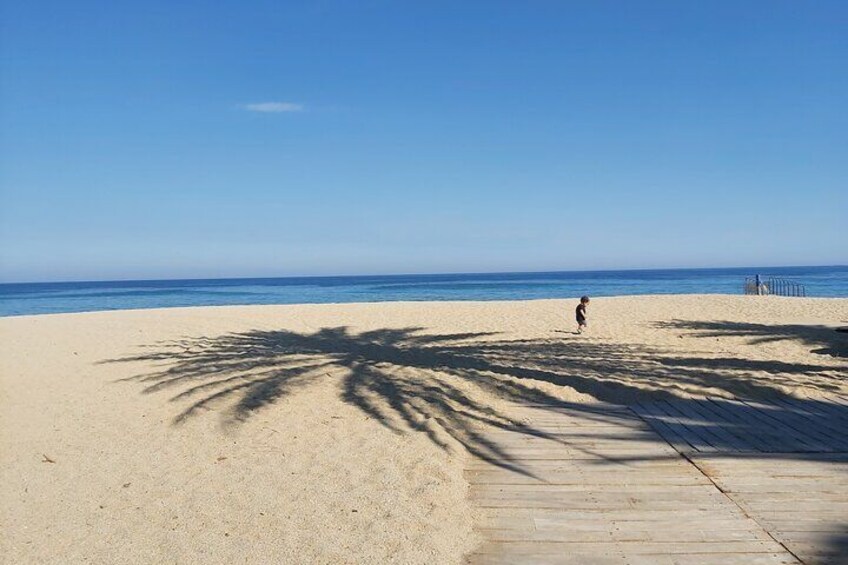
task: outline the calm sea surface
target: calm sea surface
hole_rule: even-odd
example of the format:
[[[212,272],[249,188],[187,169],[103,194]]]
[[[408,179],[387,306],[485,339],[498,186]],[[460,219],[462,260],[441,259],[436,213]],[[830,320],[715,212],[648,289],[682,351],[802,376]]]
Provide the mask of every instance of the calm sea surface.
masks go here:
[[[585,294],[592,296],[703,293],[741,294],[744,278],[755,274],[785,278],[806,285],[807,296],[830,297],[848,297],[848,266],[834,267],[803,267],[659,270],[526,273],[325,277],[95,282],[0,284],[0,316],[52,313],[187,306],[440,300],[504,300],[576,297]]]

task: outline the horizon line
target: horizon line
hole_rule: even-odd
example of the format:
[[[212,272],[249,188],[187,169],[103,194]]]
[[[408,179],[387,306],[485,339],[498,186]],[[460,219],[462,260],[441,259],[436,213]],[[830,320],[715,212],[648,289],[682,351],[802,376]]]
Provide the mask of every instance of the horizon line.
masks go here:
[[[177,278],[107,279],[92,280],[88,279],[72,280],[38,281],[0,281],[0,286],[23,285],[31,285],[104,283],[153,282],[233,281],[246,280],[312,279],[361,278],[388,277],[410,277],[421,276],[425,277],[452,276],[520,275],[537,275],[575,273],[602,273],[625,272],[670,271],[765,269],[818,268],[848,268],[848,264],[835,264],[831,265],[773,265],[726,267],[682,267],[660,268],[592,269],[561,270],[519,271],[446,272],[434,273],[402,273],[380,274],[359,274],[307,275],[215,277]]]

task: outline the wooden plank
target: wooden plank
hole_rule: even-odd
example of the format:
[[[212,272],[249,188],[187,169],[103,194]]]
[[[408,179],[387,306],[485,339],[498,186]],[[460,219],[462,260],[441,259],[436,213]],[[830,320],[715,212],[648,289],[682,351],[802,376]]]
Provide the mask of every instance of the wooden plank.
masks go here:
[[[574,418],[579,418],[587,421],[591,421],[601,419],[618,418],[625,420],[633,416],[628,407],[623,405],[615,405],[597,406],[588,404],[577,405],[572,409],[552,409],[517,407],[510,407],[504,410],[507,413],[512,417],[517,417],[548,418],[552,419],[557,418],[563,419]]]
[[[818,507],[819,505],[830,507],[834,509],[839,506],[848,506],[848,494],[834,493],[785,492],[763,491],[761,492],[753,492],[731,493],[733,500],[741,500],[747,507],[748,505],[790,502],[796,501],[801,504]],[[553,488],[571,488],[569,487],[550,487]],[[653,486],[649,488],[661,488],[658,486]]]
[[[528,462],[529,468],[534,469],[537,474],[554,473],[568,473],[579,474],[589,477],[596,475],[602,476],[611,475],[625,478],[631,476],[651,476],[645,471],[650,471],[657,475],[694,476],[701,474],[686,464],[665,465],[649,464],[638,467],[632,467],[628,465],[631,461],[620,462],[615,460],[611,461],[597,461],[591,464],[582,459],[561,459],[557,460],[543,460]],[[483,461],[479,464],[466,466],[467,473],[489,472],[510,473],[515,473],[515,471],[504,469],[490,462]],[[656,463],[656,460],[642,459],[634,462]]]
[[[809,544],[817,544],[823,548],[827,546],[834,533],[842,535],[844,532],[844,527],[840,529],[835,527],[828,530],[775,530],[772,534],[774,538],[783,543],[788,544],[796,543]],[[844,557],[848,558],[848,554]]]
[[[503,518],[519,518],[532,520],[538,518],[578,523],[606,521],[611,522],[662,522],[677,521],[683,524],[697,524],[701,522],[716,519],[747,519],[743,511],[735,504],[726,504],[719,507],[700,508],[693,508],[682,506],[665,510],[655,510],[647,513],[642,511],[629,508],[610,509],[576,509],[554,508],[545,509],[541,508],[532,509],[500,508],[475,508],[475,516],[482,520],[486,519],[499,520]]]
[[[758,522],[771,533],[783,531],[806,532],[816,532],[834,534],[844,534],[845,525],[837,520],[815,520],[777,521],[761,519]]]
[[[636,489],[620,489],[613,491],[580,489],[579,485],[554,485],[543,488],[523,485],[500,485],[494,488],[489,485],[470,485],[470,495],[479,501],[534,501],[555,503],[567,508],[574,508],[581,504],[618,504],[622,507],[630,507],[638,503],[648,506],[666,502],[677,502],[678,504],[707,502],[711,501],[726,502],[724,496],[712,486],[700,486],[671,488],[653,485]],[[778,496],[783,493],[767,493],[758,500],[751,500],[752,495],[745,501],[749,504],[778,504],[790,498]],[[831,500],[830,504],[839,503]]]
[[[648,470],[659,472],[667,472],[686,469],[693,470],[689,463],[675,452],[669,457],[634,459],[604,459],[590,464],[581,459],[540,460],[529,462],[523,462],[522,467],[529,469],[535,469],[541,472],[547,470],[560,470],[564,471],[578,469],[589,472],[595,469],[602,471],[617,471],[622,473],[641,472]],[[500,469],[496,462],[487,461],[483,459],[475,458],[466,464],[466,470],[473,470]]]
[[[722,480],[716,480],[725,492],[740,494],[764,494],[768,493],[797,495],[801,491],[807,496],[813,496],[819,498],[826,498],[830,500],[843,498],[848,496],[845,484],[833,484],[828,482],[813,484],[798,483],[794,481],[774,481],[766,479],[759,483],[740,484],[735,482],[726,482]]]
[[[766,423],[774,426],[778,426],[788,432],[798,444],[804,444],[814,451],[834,451],[828,442],[819,437],[817,430],[805,425],[789,412],[784,410],[780,411],[778,407],[764,403],[745,400],[736,401],[750,408],[754,414],[765,419]]]
[[[679,414],[666,403],[659,401],[652,404],[658,417],[661,417],[665,423],[686,440],[696,451],[703,452],[714,451],[712,444],[685,423]]]
[[[552,485],[541,487],[534,485],[470,485],[469,492],[476,500],[521,500],[546,502],[546,496],[549,502],[563,508],[572,508],[567,504],[576,504],[582,501],[600,503],[606,501],[620,503],[622,508],[627,508],[637,501],[648,504],[668,501],[682,503],[713,500],[724,501],[724,495],[714,487],[706,485],[679,487],[669,487],[665,485],[652,485],[606,491],[598,487],[580,490],[578,485]],[[767,494],[773,494],[771,501],[780,501],[780,493],[765,493],[762,498],[764,502]],[[748,496],[749,500],[754,496],[753,492]]]
[[[782,422],[798,431],[798,433],[809,437],[825,446],[833,451],[841,451],[837,448],[834,448],[833,439],[829,432],[808,419],[795,410],[788,410],[784,407],[771,403],[749,400],[743,400],[744,403],[750,406],[756,407],[775,420]]]
[[[657,439],[654,431],[646,426],[642,429],[633,429],[627,428],[623,429],[619,427],[612,427],[573,429],[567,429],[551,432],[539,432],[534,426],[528,430],[508,430],[500,429],[483,431],[481,435],[498,438],[517,438],[542,439],[552,441],[563,441],[567,440],[574,441],[585,440],[589,441],[606,440],[626,440],[630,441],[635,440]]]
[[[697,400],[681,400],[666,403],[688,419],[703,422],[709,425],[697,426],[700,434],[706,438],[713,447],[720,451],[751,451],[750,445],[743,442],[724,428],[729,422],[713,418],[711,412],[699,409]]]
[[[834,469],[840,467],[848,472],[848,453],[826,452],[815,453],[811,452],[793,453],[782,452],[784,453],[758,453],[754,455],[742,453],[738,454],[715,454],[707,455],[693,454],[692,459],[708,461],[715,465],[747,465],[753,468],[767,469],[772,468],[779,472],[783,469],[809,469],[813,465],[818,466],[818,469]]]
[[[671,426],[661,419],[660,414],[652,405],[644,403],[640,403],[633,406],[634,411],[645,419],[647,423],[653,427],[659,434],[679,452],[686,452],[696,450],[696,447],[687,441],[685,437],[676,431]]]
[[[848,451],[848,437],[846,437],[846,430],[848,430],[848,420],[841,420],[834,418],[823,417],[809,411],[803,407],[796,406],[782,399],[775,399],[773,403],[787,410],[793,411],[798,417],[803,419],[828,439],[829,444],[839,451]]]
[[[493,439],[488,439],[493,444],[508,450],[560,451],[564,453],[591,450],[606,451],[618,453],[673,453],[673,449],[665,442],[648,443],[644,442],[600,442],[593,444],[589,443],[582,445],[578,443],[572,444],[566,444],[553,442],[533,441],[523,441],[499,442]],[[478,436],[477,440],[487,441],[486,437]]]
[[[521,468],[528,468],[524,463],[539,460],[555,461],[562,460],[584,460],[593,461],[597,464],[622,460],[629,460],[643,458],[670,457],[677,457],[678,453],[667,444],[665,449],[648,450],[630,449],[595,449],[587,448],[582,450],[572,449],[551,450],[547,449],[505,449],[502,460],[506,464],[510,464],[510,461],[522,461]]]
[[[765,474],[775,477],[798,477],[802,476],[817,477],[835,477],[844,475],[848,470],[848,464],[838,459],[825,460],[808,458],[811,453],[783,454],[779,457],[768,457],[764,452],[762,461],[745,458],[726,457],[725,454],[716,454],[711,456],[693,455],[692,459],[700,463],[708,464],[715,469],[724,469],[728,471],[745,471],[751,473]],[[844,458],[844,454],[829,453],[816,455],[840,455]]]
[[[478,433],[500,432],[511,433],[534,433],[542,435],[547,434],[553,435],[560,434],[581,433],[587,435],[593,434],[600,435],[607,433],[619,433],[632,431],[637,432],[645,430],[632,429],[628,427],[624,428],[619,424],[608,426],[582,426],[565,424],[545,423],[540,423],[534,422],[533,425],[526,428],[500,428],[494,429],[484,425],[476,424],[471,427]]]
[[[470,556],[466,562],[475,565],[514,565],[520,562],[538,565],[585,565],[589,562],[593,565],[756,565],[793,565],[800,563],[788,553],[766,553],[676,554],[672,555],[662,554],[636,554],[609,551],[602,554],[569,554],[565,547],[560,553],[512,554],[481,553]]]
[[[727,420],[716,410],[713,404],[707,399],[696,399],[689,403],[692,409],[703,417],[707,421],[714,422],[723,433],[730,437],[721,439],[731,442],[735,442],[740,451],[751,451],[750,438],[750,434],[746,433],[744,427],[735,422]]]
[[[678,473],[641,473],[622,476],[621,472],[605,472],[593,473],[568,471],[564,472],[532,470],[533,476],[521,474],[512,471],[499,469],[488,471],[475,471],[465,474],[470,484],[483,485],[522,484],[527,485],[577,485],[585,487],[592,485],[621,485],[625,486],[646,485],[707,485],[711,484],[708,478],[698,474],[689,474],[682,476]]]
[[[602,501],[562,496],[564,495],[553,496],[493,497],[481,497],[475,500],[475,505],[482,508],[513,508],[536,509],[553,509],[568,508],[576,510],[599,510],[610,511],[625,508],[647,512],[679,509],[682,504],[690,505],[693,509],[712,510],[722,501],[715,499],[707,499],[699,501],[686,500],[682,501],[666,500],[659,501],[634,497],[630,500],[626,499],[607,499]],[[790,504],[776,509],[782,511],[789,511]],[[774,510],[774,507],[761,507],[760,510]]]
[[[726,418],[716,406],[715,404],[708,399],[703,399],[693,402],[693,409],[701,413],[705,419],[714,421],[719,426],[722,433],[728,435],[725,439],[736,447],[738,451],[745,452],[758,452],[768,447],[767,442],[758,441],[759,434],[754,433],[739,422]]]
[[[738,408],[730,404],[723,399],[706,399],[705,407],[717,414],[719,418],[723,418],[737,427],[737,432],[743,435],[758,451],[767,452],[776,452],[785,451],[785,444],[784,437],[775,432],[774,428],[758,420],[753,420],[749,417],[743,418]]]
[[[624,414],[594,414],[579,416],[563,416],[549,415],[541,416],[523,413],[514,413],[508,414],[508,419],[513,422],[521,425],[525,425],[529,422],[534,422],[534,424],[544,424],[586,428],[594,427],[625,426],[638,423],[636,415],[631,412]]]
[[[600,542],[617,543],[621,542],[668,543],[692,543],[696,542],[707,543],[750,541],[772,541],[768,534],[761,529],[711,529],[708,522],[702,530],[678,530],[672,529],[646,530],[588,529],[570,528],[538,528],[529,531],[525,530],[503,529],[480,530],[487,540],[511,542],[522,541],[547,542],[569,542],[573,543]]]
[[[817,501],[800,501],[796,499],[773,499],[751,500],[746,498],[743,505],[752,515],[756,516],[768,513],[811,513],[818,514],[830,512],[834,515],[841,512],[843,516],[848,516],[848,503],[843,502]],[[511,501],[500,501],[499,505],[506,505]]]
[[[577,401],[554,401],[552,402],[516,402],[511,405],[517,408],[536,409],[554,412],[558,411],[581,410],[615,410],[626,411],[627,407],[620,404],[601,401],[595,401],[591,403],[585,403]]]
[[[491,433],[479,434],[480,439],[490,441],[500,446],[524,447],[543,446],[547,448],[568,447],[598,447],[609,446],[647,449],[659,446],[664,447],[666,443],[658,439],[655,432],[647,435],[618,438],[569,436],[562,434],[546,437],[542,437],[530,435],[508,434],[497,434]]]
[[[806,414],[820,422],[827,423],[833,422],[840,426],[848,425],[848,407],[825,402],[820,400],[808,399],[801,399],[786,396],[773,399],[771,401],[778,404]]]
[[[780,399],[785,403],[789,405],[807,410],[823,419],[830,420],[844,425],[848,425],[848,407],[823,400],[810,398],[802,399],[787,396]]]
[[[774,448],[781,452],[806,451],[823,451],[828,447],[806,437],[795,429],[753,407],[738,401],[723,399],[719,401],[713,400],[714,403],[727,411],[731,411],[738,416],[740,420],[748,421],[753,427],[771,431],[770,435],[779,434],[780,443]]]
[[[821,484],[835,484],[848,488],[848,477],[842,475],[828,474],[823,470],[811,469],[807,470],[775,469],[768,471],[755,468],[740,467],[713,467],[709,477],[715,480],[722,480],[724,484],[740,485],[753,484],[759,484],[765,482],[772,482],[776,484],[794,484],[802,488],[812,485]],[[704,464],[705,468],[709,465]]]
[[[530,410],[521,410],[507,407],[498,411],[509,419],[531,421],[574,422],[584,425],[594,425],[598,424],[611,425],[625,424],[638,421],[629,406],[620,406],[618,410],[595,411],[591,410],[576,410],[565,412],[554,412]]]
[[[586,425],[592,425],[596,423],[625,423],[629,421],[635,421],[634,415],[629,408],[622,407],[622,410],[598,411],[585,410],[581,411],[561,412],[557,413],[544,411],[522,410],[507,407],[499,412],[507,418],[514,420],[521,420],[569,422],[574,421]]]
[[[739,419],[731,412],[727,412],[709,399],[704,399],[699,405],[700,410],[714,418],[718,421],[724,421],[729,433],[734,435],[739,438],[742,443],[747,446],[743,451],[765,452],[772,451],[775,446],[774,442],[771,443],[763,438],[764,434],[757,430],[752,430],[744,421]]]
[[[673,449],[665,442],[647,443],[609,442],[565,444],[561,443],[540,441],[510,441],[500,442],[490,438],[477,437],[476,440],[490,444],[500,450],[507,452],[516,452],[520,451],[533,452],[549,452],[553,454],[579,454],[585,452],[600,454],[608,453],[661,454],[673,454]]]
[[[488,513],[484,512],[477,515],[475,521],[475,529],[479,532],[484,532],[491,529],[512,530],[519,531],[532,532],[536,526],[532,513],[507,512],[505,513]]]
[[[840,552],[834,548],[820,543],[813,544],[809,544],[798,542],[789,542],[792,550],[805,564],[816,565],[845,565],[846,560],[845,552]]]
[[[556,517],[538,517],[532,518],[536,529],[541,531],[555,529],[577,529],[585,531],[634,532],[652,531],[699,532],[704,530],[727,531],[758,531],[758,539],[762,539],[764,533],[755,521],[749,518],[741,518],[733,513],[723,516],[713,511],[709,516],[703,517],[698,521],[665,518],[660,520],[635,519],[631,520],[606,520],[602,514],[596,514],[592,519],[572,520],[566,520]]]
[[[487,542],[478,551],[485,554],[508,552],[515,556],[552,555],[576,554],[581,555],[604,555],[604,553],[622,553],[630,555],[670,555],[703,554],[772,553],[779,554],[785,552],[779,544],[773,541],[744,540],[743,541],[713,542],[616,542]]]
[[[499,428],[503,429],[517,431],[529,427],[537,429],[544,429],[548,427],[558,428],[564,431],[575,430],[585,431],[609,429],[618,427],[620,431],[626,429],[639,429],[635,426],[642,423],[636,419],[608,418],[599,418],[595,420],[589,421],[574,419],[559,419],[551,418],[539,419],[522,417],[514,420],[521,425],[509,425]],[[481,429],[485,429],[489,428],[489,424],[477,424]],[[528,423],[532,422],[532,426]]]
[[[714,477],[721,477],[726,475],[735,482],[746,483],[761,481],[765,479],[776,481],[795,481],[799,484],[812,483],[819,481],[834,481],[838,483],[848,483],[848,466],[840,463],[834,464],[829,464],[825,462],[813,462],[781,461],[769,460],[767,465],[746,461],[739,462],[717,458],[708,458],[698,457],[692,459],[702,470],[706,470]]]
[[[589,427],[593,426],[626,425],[639,422],[637,416],[629,409],[619,412],[577,412],[569,414],[535,413],[524,411],[508,411],[504,412],[510,420],[526,423],[530,421],[544,423],[570,424]]]
[[[646,476],[643,482],[629,484],[617,483],[583,484],[576,483],[556,484],[545,483],[527,484],[517,483],[487,484],[469,483],[469,493],[485,492],[490,494],[523,492],[534,493],[548,493],[578,491],[586,493],[630,493],[635,494],[656,492],[658,497],[677,495],[688,493],[714,493],[721,494],[715,487],[712,482],[702,482],[690,484],[673,485],[664,482],[652,483]]]

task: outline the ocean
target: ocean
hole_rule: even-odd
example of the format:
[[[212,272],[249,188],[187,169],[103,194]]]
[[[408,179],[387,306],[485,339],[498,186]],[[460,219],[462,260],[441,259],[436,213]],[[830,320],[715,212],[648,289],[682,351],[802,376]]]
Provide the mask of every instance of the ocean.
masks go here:
[[[235,279],[36,283],[0,284],[0,316],[193,306],[272,304],[447,300],[515,300],[549,298],[573,298],[586,294],[594,297],[624,295],[704,293],[709,294],[742,294],[744,278],[757,274],[784,278],[805,285],[808,297],[848,297],[848,266],[826,267],[791,267],[643,270],[519,273],[306,277]]]

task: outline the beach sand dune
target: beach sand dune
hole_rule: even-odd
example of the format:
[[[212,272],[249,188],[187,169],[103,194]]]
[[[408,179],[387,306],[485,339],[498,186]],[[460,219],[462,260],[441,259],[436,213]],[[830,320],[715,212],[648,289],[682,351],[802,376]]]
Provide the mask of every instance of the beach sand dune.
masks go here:
[[[627,402],[678,397],[758,397],[847,395],[848,335],[834,330],[848,324],[848,300],[689,295],[593,299],[588,333],[574,336],[574,300],[222,307],[32,316],[0,319],[0,497],[2,501],[2,554],[7,563],[162,562],[191,563],[351,562],[458,563],[477,543],[462,470],[468,458],[499,459],[499,449],[478,433],[480,427],[517,426],[504,407],[516,402]]]

